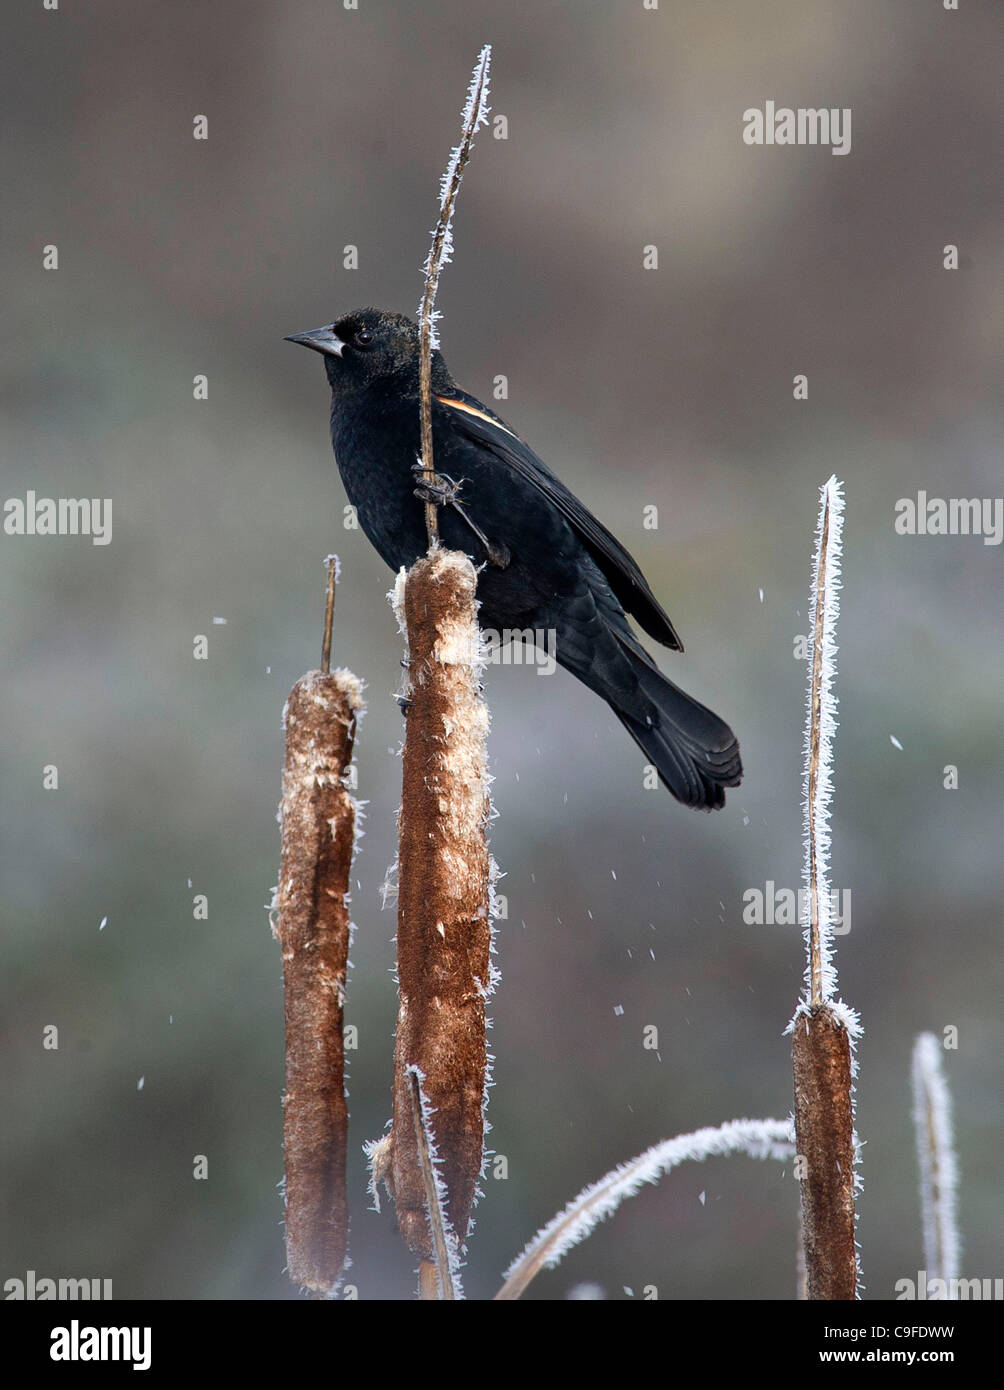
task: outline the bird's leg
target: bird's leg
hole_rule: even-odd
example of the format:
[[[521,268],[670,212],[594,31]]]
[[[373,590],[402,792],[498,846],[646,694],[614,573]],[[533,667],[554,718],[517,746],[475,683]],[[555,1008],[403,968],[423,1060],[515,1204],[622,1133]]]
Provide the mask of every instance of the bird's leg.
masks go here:
[[[507,547],[503,543],[490,541],[470,518],[459,504],[454,502],[453,507],[484,546],[489,563],[495,567],[503,569],[507,567],[511,559],[511,555]]]
[[[447,475],[436,474],[433,481],[429,480],[427,472],[419,462],[412,468],[419,485],[414,494],[423,501],[453,508],[484,547],[490,564],[498,568],[507,568],[512,555],[504,544],[491,541],[472,520],[458,500],[466,478],[455,481]]]

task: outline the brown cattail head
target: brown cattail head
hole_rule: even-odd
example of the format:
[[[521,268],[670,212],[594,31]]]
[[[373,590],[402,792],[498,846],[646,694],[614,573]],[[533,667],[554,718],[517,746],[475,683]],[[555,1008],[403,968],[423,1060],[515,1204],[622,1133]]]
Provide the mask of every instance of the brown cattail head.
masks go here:
[[[356,721],[363,709],[361,682],[350,673],[313,671],[301,678],[291,691],[285,710],[286,743],[281,810],[282,854],[276,934],[282,949],[286,1030],[286,1084],[284,1106],[286,1233],[288,1271],[292,1281],[319,1294],[331,1294],[338,1284],[346,1258],[348,1218],[346,1183],[347,1110],[344,1075],[343,1010],[350,935],[347,896],[356,829],[356,805],[343,780],[351,762]]]
[[[490,986],[492,864],[486,842],[490,805],[485,743],[490,718],[481,694],[480,640],[476,619],[476,574],[468,557],[437,548],[418,561],[398,585],[395,602],[407,633],[410,683],[400,819],[398,949],[400,1004],[395,1053],[394,1110],[389,1182],[396,1204],[398,1225],[409,1248],[423,1260],[435,1259],[426,1208],[426,1194],[416,1142],[410,1068],[420,1068],[446,1200],[446,1216],[460,1245],[465,1241],[483,1159],[483,1116],[487,1063],[485,1002]]]
[[[792,1023],[796,1146],[802,1164],[801,1201],[808,1299],[847,1300],[857,1297],[857,1257],[855,1243],[855,1146],[852,1101],[852,1052],[847,1024],[834,1007],[825,1003],[800,1010]]]

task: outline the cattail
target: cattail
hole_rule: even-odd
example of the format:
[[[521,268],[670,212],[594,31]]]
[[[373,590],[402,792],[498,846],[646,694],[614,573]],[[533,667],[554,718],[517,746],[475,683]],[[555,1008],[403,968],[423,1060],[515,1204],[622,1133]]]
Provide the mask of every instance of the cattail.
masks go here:
[[[855,1239],[855,1169],[857,1145],[854,1130],[851,1042],[848,1027],[829,1004],[820,1004],[795,1017],[793,1035],[796,1144],[802,1167],[801,1199],[807,1298],[827,1300],[853,1300],[857,1295],[858,1272]]]
[[[400,577],[393,597],[407,639],[409,683],[400,830],[397,946],[400,1005],[395,1052],[394,1105],[387,1184],[395,1200],[398,1225],[407,1246],[422,1262],[437,1260],[427,1212],[427,1189],[415,1127],[413,1078],[418,1073],[444,1196],[445,1217],[459,1245],[465,1242],[482,1165],[487,1062],[485,1002],[492,983],[490,905],[493,869],[486,838],[491,806],[485,754],[489,715],[481,694],[482,662],[475,604],[476,572],[467,556],[436,549]]]
[[[348,906],[349,879],[357,828],[357,806],[344,781],[352,758],[356,723],[363,710],[362,683],[348,671],[311,671],[294,684],[283,713],[286,736],[281,808],[282,856],[277,898],[278,920],[275,932],[282,951],[285,1004],[286,1080],[284,1103],[285,1213],[288,1274],[294,1282],[321,1296],[332,1294],[339,1282],[347,1254],[348,1214],[346,1182],[347,1114],[344,1059],[344,1001],[351,929]],[[329,650],[334,575],[331,567],[325,649]]]
[[[486,843],[490,804],[485,745],[489,718],[481,693],[482,656],[475,595],[478,577],[468,556],[439,549],[437,502],[430,494],[425,507],[429,550],[396,585],[393,601],[408,648],[409,687],[398,854],[398,971],[400,1003],[395,1052],[393,1123],[389,1138],[369,1147],[374,1184],[383,1180],[394,1197],[399,1228],[409,1249],[419,1257],[421,1298],[448,1298],[457,1293],[457,1252],[465,1243],[483,1161],[484,1118],[488,1068],[485,1001],[491,987],[491,902],[493,866]],[[478,127],[486,121],[491,48],[487,44],[478,55],[463,112],[460,144],[452,151],[440,188],[440,213],[424,268],[424,289],[419,309],[421,462],[429,490],[436,484],[432,442],[431,353],[438,344],[435,304],[441,268],[452,258],[452,220],[462,177]]]
[[[805,931],[807,954],[805,994],[787,1031],[792,1032],[796,1138],[801,1184],[802,1230],[807,1298],[829,1300],[855,1299],[859,1276],[855,1238],[855,1203],[858,1142],[854,1131],[853,1078],[855,1071],[853,1043],[861,1028],[856,1014],[836,998],[829,876],[829,825],[836,701],[833,685],[836,673],[835,631],[839,605],[843,504],[842,487],[833,476],[822,487],[810,599],[811,638],[805,743],[804,803],[805,891],[809,919]]]

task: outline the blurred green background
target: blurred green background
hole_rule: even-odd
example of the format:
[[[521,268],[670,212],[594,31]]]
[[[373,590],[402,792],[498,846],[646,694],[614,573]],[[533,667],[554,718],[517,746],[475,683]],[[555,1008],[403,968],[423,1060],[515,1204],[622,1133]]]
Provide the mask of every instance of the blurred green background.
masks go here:
[[[510,911],[499,932],[490,1143],[509,1163],[478,1208],[465,1282],[469,1297],[488,1297],[524,1241],[583,1185],[660,1138],[739,1116],[786,1116],[792,1104],[788,1022],[800,988],[803,953],[798,929],[743,924],[743,893],[768,881],[797,888],[801,863],[800,769],[805,669],[793,646],[803,631],[818,485],[836,471],[848,488],[833,849],[834,884],[852,890],[852,930],[838,945],[842,995],[862,1012],[858,1128],[865,1142],[859,1230],[867,1297],[885,1297],[923,1265],[908,1081],[915,1034],[956,1025],[960,1047],[945,1057],[957,1117],[965,1275],[1001,1275],[1001,550],[971,537],[899,537],[892,528],[900,496],[991,497],[1001,492],[1000,5],[860,0],[494,4],[313,1],[103,4],[9,14],[3,92],[6,174],[3,496],[112,497],[114,540],[0,536],[0,621],[6,736],[1,744],[3,949],[0,1082],[1,1276],[110,1277],[120,1298],[288,1298],[281,1231],[281,961],[264,910],[277,876],[282,703],[294,679],[318,662],[325,554],[341,555],[335,658],[369,683],[357,754],[366,833],[357,862],[348,1018],[361,1032],[351,1064],[352,1279],[363,1297],[410,1297],[414,1275],[387,1213],[370,1212],[361,1148],[388,1120],[394,1020],[393,911],[380,909],[399,793],[398,632],[384,596],[392,579],[360,532],[344,531],[321,363],[281,340],[365,303],[414,313],[440,178],[478,48],[495,44],[492,108],[508,118],[508,140],[482,133],[459,202],[456,257],[441,286],[443,352],[459,382],[497,407],[634,552],[688,645],[663,667],[739,732],[747,776],[722,815],[702,817],[643,787],[640,755],[606,707],[567,675],[492,667],[494,843]],[[683,1168],[630,1202],[532,1292],[551,1299],[590,1279],[612,1298],[791,1298],[798,1196],[789,1169],[739,1158]],[[852,152],[744,145],[741,113],[765,103],[853,108]],[[42,270],[44,245],[59,245],[59,271]],[[192,1180],[193,1155],[208,1156],[209,1181]],[[947,243],[960,246],[960,270],[941,268]],[[659,1054],[642,1048],[645,1025],[659,1028]],[[209,636],[209,660],[192,660],[195,635]],[[59,790],[42,789],[44,765],[58,765]],[[792,399],[795,374],[808,375],[808,401]]]

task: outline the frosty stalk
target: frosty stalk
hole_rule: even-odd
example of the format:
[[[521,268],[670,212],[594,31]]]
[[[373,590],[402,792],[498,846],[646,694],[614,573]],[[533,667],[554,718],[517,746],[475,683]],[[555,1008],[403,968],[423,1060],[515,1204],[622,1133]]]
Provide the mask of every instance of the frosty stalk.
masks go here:
[[[506,1272],[505,1282],[495,1298],[499,1300],[517,1300],[540,1269],[554,1268],[571,1248],[586,1238],[601,1220],[613,1214],[624,1200],[638,1192],[644,1183],[655,1184],[659,1179],[684,1161],[702,1161],[708,1157],[741,1153],[760,1159],[772,1158],[782,1160],[790,1158],[794,1150],[791,1120],[734,1120],[716,1128],[706,1128],[656,1144],[636,1158],[619,1166],[585,1189],[533,1239]]]
[[[453,250],[452,221],[461,180],[472,149],[474,136],[478,128],[487,122],[489,109],[487,105],[491,47],[486,44],[481,51],[473,73],[462,117],[461,141],[453,150],[441,183],[440,213],[429,254],[423,268],[425,275],[424,292],[419,306],[421,446],[426,482],[430,484],[435,481],[431,416],[431,353],[439,344],[435,323],[438,316],[435,306],[441,268],[451,260]],[[436,503],[426,501],[426,521],[430,546],[438,541],[438,520]]]
[[[942,1048],[935,1034],[925,1033],[918,1036],[913,1050],[912,1071],[915,1128],[920,1174],[920,1192],[923,1228],[925,1270],[929,1279],[939,1278],[948,1284],[960,1274],[960,1243],[956,1217],[957,1175],[950,1096],[942,1067]]]
[[[830,830],[834,733],[836,729],[836,624],[839,612],[840,570],[844,502],[841,486],[833,476],[821,488],[809,607],[811,628],[803,787],[805,891],[810,913],[805,935],[807,957],[804,995],[787,1030],[792,1033],[796,1139],[801,1190],[802,1228],[807,1298],[826,1300],[854,1299],[858,1294],[859,1274],[855,1236],[858,1143],[854,1128],[853,1078],[856,1068],[852,1045],[861,1028],[856,1013],[837,999],[829,878]]]

